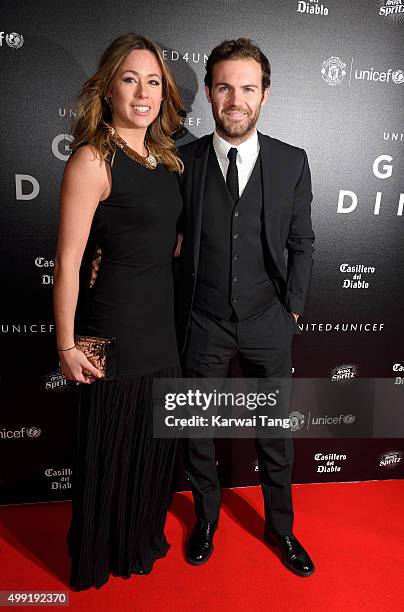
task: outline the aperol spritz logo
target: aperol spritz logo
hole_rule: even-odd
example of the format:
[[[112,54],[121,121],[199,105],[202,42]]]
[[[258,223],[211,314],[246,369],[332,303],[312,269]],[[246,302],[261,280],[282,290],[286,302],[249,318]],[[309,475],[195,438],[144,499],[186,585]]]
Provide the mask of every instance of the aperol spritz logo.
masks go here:
[[[65,392],[70,391],[75,388],[75,384],[64,377],[62,373],[58,370],[55,370],[47,374],[42,377],[40,386],[43,391],[56,392]]]
[[[355,364],[342,364],[344,365],[337,366],[331,370],[330,375],[332,382],[345,382],[354,378],[358,376],[358,366]]]
[[[378,9],[379,15],[383,17],[388,21],[395,23],[399,23],[404,21],[404,0],[377,0]]]
[[[390,451],[385,453],[379,457],[379,467],[393,468],[397,466],[401,463],[403,455],[401,451]]]

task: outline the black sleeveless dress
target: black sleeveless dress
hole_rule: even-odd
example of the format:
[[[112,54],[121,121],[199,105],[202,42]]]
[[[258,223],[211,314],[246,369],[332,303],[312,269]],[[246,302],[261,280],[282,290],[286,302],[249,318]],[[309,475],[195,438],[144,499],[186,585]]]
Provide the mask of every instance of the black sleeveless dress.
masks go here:
[[[70,586],[76,590],[102,586],[111,574],[128,577],[133,573],[150,573],[155,559],[165,555],[169,547],[164,535],[164,526],[171,496],[171,484],[175,458],[176,444],[173,439],[153,439],[152,420],[152,384],[155,377],[176,377],[180,375],[174,320],[172,257],[176,242],[176,224],[182,208],[177,176],[160,163],[154,171],[133,160],[117,147],[111,163],[112,187],[110,196],[99,204],[95,214],[81,268],[80,289],[75,329],[79,333],[117,338],[118,366],[116,380],[95,382],[90,385],[81,385],[74,467],[72,518],[68,536],[68,549],[72,559]],[[95,245],[102,248],[101,266],[94,289],[87,289]]]

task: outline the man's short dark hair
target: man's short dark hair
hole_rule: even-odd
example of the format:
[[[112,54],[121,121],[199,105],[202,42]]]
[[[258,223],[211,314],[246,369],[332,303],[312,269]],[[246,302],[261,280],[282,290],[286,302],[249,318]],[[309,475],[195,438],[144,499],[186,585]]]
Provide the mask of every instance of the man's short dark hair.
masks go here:
[[[234,40],[226,40],[214,48],[208,58],[206,65],[205,84],[210,90],[212,86],[212,80],[213,66],[218,63],[225,60],[248,59],[250,58],[255,60],[261,65],[262,71],[262,88],[263,92],[270,84],[271,68],[267,58],[264,54],[250,39],[244,38],[239,38]]]

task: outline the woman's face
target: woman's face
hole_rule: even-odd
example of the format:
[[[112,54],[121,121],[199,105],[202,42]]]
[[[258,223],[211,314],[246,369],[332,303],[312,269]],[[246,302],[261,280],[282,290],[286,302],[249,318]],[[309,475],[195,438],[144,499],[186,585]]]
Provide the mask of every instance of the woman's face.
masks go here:
[[[115,127],[145,129],[152,123],[159,113],[162,99],[162,74],[158,63],[153,53],[148,50],[133,50],[127,55],[117,79],[112,88],[109,95],[112,107],[112,122]]]

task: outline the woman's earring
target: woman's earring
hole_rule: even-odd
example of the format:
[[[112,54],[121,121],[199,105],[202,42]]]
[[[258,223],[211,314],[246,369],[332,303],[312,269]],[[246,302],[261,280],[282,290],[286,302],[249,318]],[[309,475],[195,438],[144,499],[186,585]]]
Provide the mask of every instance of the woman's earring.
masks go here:
[[[112,108],[112,106],[110,98],[109,98],[105,96],[104,95],[104,99],[110,108]]]

